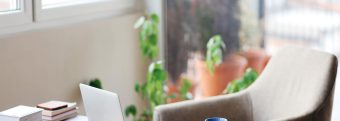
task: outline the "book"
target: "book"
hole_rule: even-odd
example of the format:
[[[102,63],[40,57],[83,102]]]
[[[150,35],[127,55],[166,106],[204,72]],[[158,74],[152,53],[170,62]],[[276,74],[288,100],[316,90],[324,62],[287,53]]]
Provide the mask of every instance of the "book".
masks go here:
[[[0,112],[0,121],[41,121],[42,119],[42,109],[37,108],[33,107],[31,107],[19,105],[13,108]]]
[[[88,118],[85,116],[78,115],[78,116],[71,118],[67,119],[67,121],[88,121]]]
[[[78,115],[77,110],[75,109],[71,110],[66,112],[52,117],[48,116],[42,116],[42,119],[45,121],[58,121],[74,117]]]
[[[78,114],[79,113],[75,113],[70,115],[69,115],[62,118],[55,120],[51,120],[54,121],[60,121],[63,120],[61,121],[68,119],[76,117]]]
[[[67,103],[60,101],[51,101],[44,103],[36,105],[38,106],[36,107],[41,108],[45,110],[52,110],[50,111],[62,109],[67,107],[68,106]]]
[[[68,105],[66,106],[68,107],[57,110],[52,111],[50,110],[43,110],[42,113],[43,116],[51,116],[49,117],[55,116],[62,113],[75,109],[77,109],[75,101],[74,103],[71,103],[63,102]]]

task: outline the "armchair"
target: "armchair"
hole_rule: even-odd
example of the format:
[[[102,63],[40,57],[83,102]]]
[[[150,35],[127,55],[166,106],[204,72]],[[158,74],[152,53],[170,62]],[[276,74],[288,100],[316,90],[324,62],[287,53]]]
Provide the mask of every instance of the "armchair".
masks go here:
[[[272,57],[272,58],[265,69],[253,85],[246,89],[238,93],[213,97],[201,100],[187,101],[160,106],[155,109],[154,116],[154,121],[204,121],[205,118],[210,117],[224,117],[228,119],[228,121],[330,121],[331,115],[334,88],[337,69],[337,59],[334,55],[314,50],[296,47],[286,47]]]

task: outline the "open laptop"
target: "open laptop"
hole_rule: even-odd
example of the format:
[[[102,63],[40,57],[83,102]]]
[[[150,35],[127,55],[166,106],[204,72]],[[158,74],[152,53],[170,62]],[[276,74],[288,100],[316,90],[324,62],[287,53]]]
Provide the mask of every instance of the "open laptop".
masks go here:
[[[79,84],[83,101],[86,113],[87,116],[89,121],[124,121],[118,96],[117,94],[107,91],[95,88],[84,84]]]

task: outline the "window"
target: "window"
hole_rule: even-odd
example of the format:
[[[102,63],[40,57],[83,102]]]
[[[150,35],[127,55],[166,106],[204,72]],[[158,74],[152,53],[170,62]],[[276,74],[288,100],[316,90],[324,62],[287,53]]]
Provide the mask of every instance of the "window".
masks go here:
[[[259,4],[255,4],[260,0],[210,0],[188,0],[190,1],[182,0],[166,0],[165,5],[165,24],[166,28],[165,43],[165,56],[167,69],[170,77],[174,82],[184,78],[191,80],[199,81],[200,72],[196,69],[201,68],[196,65],[201,65],[202,60],[204,60],[206,52],[206,46],[209,39],[213,36],[217,34],[221,35],[227,47],[223,51],[225,56],[231,53],[236,52],[244,48],[252,46],[259,46],[263,42],[261,39],[257,39],[261,34],[258,19],[259,10],[258,12]],[[243,8],[240,13],[239,11],[240,7],[244,8],[248,8],[246,12]],[[242,25],[246,19],[250,24]],[[246,33],[241,38],[239,32]],[[242,17],[242,21],[238,20]]]
[[[3,27],[17,25],[29,23],[33,22],[32,21],[32,1],[28,0],[0,0],[0,27]]]
[[[265,39],[266,37],[266,44],[267,50],[271,53],[275,53],[280,46],[285,45],[297,45],[311,47],[331,52],[339,52],[340,40],[339,42],[340,32],[340,4],[339,0],[274,0],[266,0],[266,4],[265,8],[266,12],[265,28],[266,32]]]
[[[0,0],[0,12],[5,12],[14,11],[19,9],[19,5],[17,0]]]
[[[42,4],[41,2],[43,9],[56,7],[65,6],[77,4],[87,3],[92,2],[97,0],[42,0]]]
[[[133,6],[133,0],[35,0],[35,20],[38,21],[42,21],[56,19],[68,17],[70,17],[82,15],[87,15],[91,14],[96,13],[96,15],[107,14],[113,14],[121,12],[122,10]]]
[[[73,23],[81,21],[94,20],[92,19],[107,17],[117,15],[128,12],[134,10],[135,0],[0,0],[0,35],[8,34],[17,32],[22,31],[26,31],[31,30],[37,28],[41,28],[51,26],[65,25],[66,24]]]

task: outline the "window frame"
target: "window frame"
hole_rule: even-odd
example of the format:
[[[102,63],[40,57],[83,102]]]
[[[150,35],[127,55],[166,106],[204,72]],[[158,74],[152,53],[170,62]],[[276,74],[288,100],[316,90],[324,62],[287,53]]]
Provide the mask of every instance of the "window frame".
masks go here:
[[[110,2],[100,2],[96,3],[90,2],[90,4],[80,4],[65,6],[56,7],[44,10],[41,7],[41,0],[17,0],[23,2],[19,5],[23,6],[21,10],[17,12],[13,12],[9,14],[5,14],[0,12],[0,38],[7,37],[17,33],[36,30],[42,29],[62,26],[74,24],[101,19],[112,17],[139,11],[142,9],[139,5],[138,7],[139,0],[113,0]],[[73,11],[71,15],[69,11]],[[86,9],[86,11],[81,11]]]
[[[4,28],[14,26],[26,24],[32,23],[33,21],[33,17],[32,4],[33,6],[32,0],[18,0],[18,4],[19,4],[20,8],[19,10],[15,10],[1,13],[0,16],[0,28]]]
[[[95,13],[97,14],[101,14],[114,15],[122,13],[125,11],[129,11],[134,5],[135,4],[135,0],[96,0],[92,2],[83,2],[85,3],[67,5],[48,8],[43,8],[42,4],[42,0],[34,0],[34,21],[46,21],[59,19],[75,17],[84,16],[90,16],[90,15]]]

